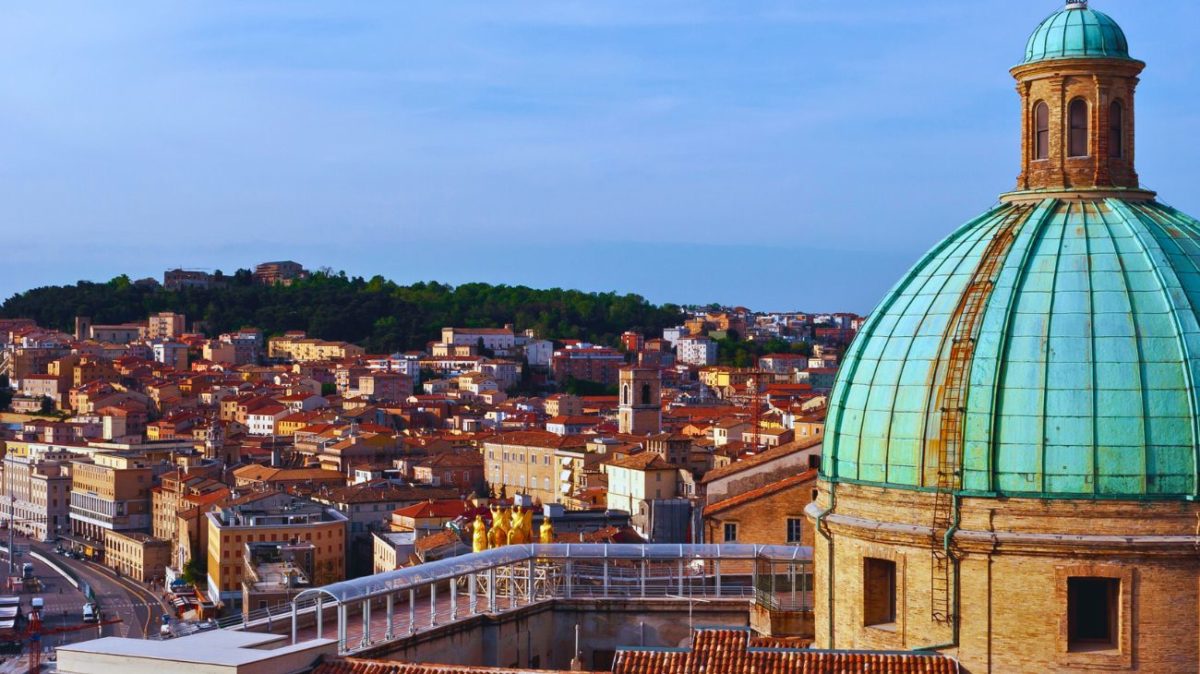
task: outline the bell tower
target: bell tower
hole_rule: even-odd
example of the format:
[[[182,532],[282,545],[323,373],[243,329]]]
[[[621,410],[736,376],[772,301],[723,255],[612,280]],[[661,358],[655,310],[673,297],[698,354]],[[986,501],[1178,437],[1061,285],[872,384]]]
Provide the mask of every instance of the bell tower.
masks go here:
[[[1090,9],[1087,2],[1072,2],[1042,23],[1030,38],[1024,62],[1011,70],[1021,98],[1022,122],[1022,169],[1018,179],[1017,194],[1036,192],[1039,197],[1062,192],[1118,193],[1125,198],[1153,195],[1141,190],[1135,164],[1134,101],[1138,77],[1146,64],[1129,56],[1127,42],[1120,28],[1105,15]]]
[[[660,433],[661,429],[661,372],[656,368],[626,367],[619,370],[619,406],[618,410],[619,432],[626,434],[644,435]]]

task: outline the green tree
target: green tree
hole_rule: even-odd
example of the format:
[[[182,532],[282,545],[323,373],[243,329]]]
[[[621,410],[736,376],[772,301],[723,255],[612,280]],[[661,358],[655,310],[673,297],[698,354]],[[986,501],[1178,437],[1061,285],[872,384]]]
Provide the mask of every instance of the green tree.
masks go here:
[[[348,276],[343,272],[321,271],[287,286],[256,284],[250,271],[243,269],[207,288],[186,288],[175,291],[134,284],[122,275],[106,283],[80,282],[74,285],[43,287],[16,294],[0,305],[0,317],[29,317],[46,327],[70,331],[75,315],[89,315],[97,323],[117,323],[144,319],[149,313],[172,310],[204,321],[211,335],[253,325],[269,336],[292,330],[305,330],[313,337],[354,342],[378,354],[420,348],[439,337],[442,326],[499,327],[512,322],[518,331],[531,328],[547,339],[578,339],[615,346],[620,333],[629,328],[651,335],[679,322],[684,318],[678,305],[655,306],[636,294],[592,293],[557,288],[540,290],[526,287],[475,283],[451,286],[434,282],[421,282],[403,286],[377,276],[369,280]]]
[[[204,583],[207,573],[207,558],[203,555],[198,555],[192,557],[184,566],[182,573],[182,579],[190,585],[194,585]]]

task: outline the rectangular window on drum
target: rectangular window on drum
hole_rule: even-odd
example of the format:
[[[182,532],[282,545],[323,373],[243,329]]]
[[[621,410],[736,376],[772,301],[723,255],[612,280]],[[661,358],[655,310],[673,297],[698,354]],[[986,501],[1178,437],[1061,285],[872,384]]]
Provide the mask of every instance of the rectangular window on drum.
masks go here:
[[[1082,99],[1075,99],[1069,105],[1069,136],[1068,141],[1070,157],[1088,157],[1088,103]]]
[[[1049,158],[1049,106],[1044,102],[1039,102],[1035,107],[1034,119],[1035,125],[1035,160],[1045,160]]]

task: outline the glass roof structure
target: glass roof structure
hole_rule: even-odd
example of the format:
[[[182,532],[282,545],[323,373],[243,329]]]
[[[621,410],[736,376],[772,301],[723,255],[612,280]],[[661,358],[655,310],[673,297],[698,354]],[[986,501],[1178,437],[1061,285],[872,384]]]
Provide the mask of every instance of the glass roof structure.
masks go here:
[[[812,558],[812,548],[796,546],[738,544],[710,544],[690,545],[682,544],[535,544],[531,545],[512,545],[471,554],[434,561],[393,571],[343,581],[305,591],[296,597],[296,602],[316,594],[343,603],[381,596],[416,588],[470,574],[484,573],[490,569],[535,561],[631,561],[758,560],[781,563],[809,563]]]

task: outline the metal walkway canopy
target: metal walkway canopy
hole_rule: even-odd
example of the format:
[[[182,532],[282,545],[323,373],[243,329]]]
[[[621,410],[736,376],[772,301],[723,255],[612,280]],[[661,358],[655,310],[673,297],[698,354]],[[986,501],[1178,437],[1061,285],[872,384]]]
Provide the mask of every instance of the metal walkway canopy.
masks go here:
[[[605,560],[651,560],[666,561],[759,560],[782,562],[811,562],[811,547],[734,544],[681,545],[675,544],[533,544],[529,545],[511,545],[471,554],[439,560],[369,576],[339,582],[306,591],[297,596],[297,602],[307,594],[318,593],[341,603],[371,597],[381,597],[391,593],[429,585],[434,582],[534,560],[563,563],[571,559],[598,562]]]
[[[801,610],[811,608],[811,547],[736,544],[706,545],[650,544],[535,544],[508,546],[331,584],[299,592],[289,606],[292,643],[310,638],[323,638],[328,613],[334,621],[340,653],[352,653],[484,613],[494,615],[554,599],[719,599],[759,603],[774,610]],[[246,614],[239,629],[270,628],[282,615],[268,611],[265,615]]]

